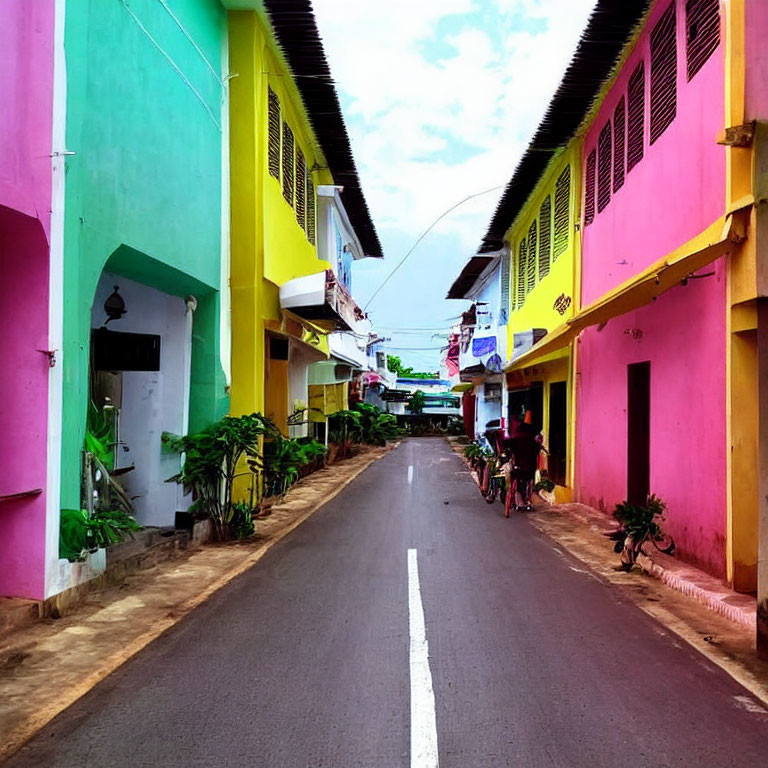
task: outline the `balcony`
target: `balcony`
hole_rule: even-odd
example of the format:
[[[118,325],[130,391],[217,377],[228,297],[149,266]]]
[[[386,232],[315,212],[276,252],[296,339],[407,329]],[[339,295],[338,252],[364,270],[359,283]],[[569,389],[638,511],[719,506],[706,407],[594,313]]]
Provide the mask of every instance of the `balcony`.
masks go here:
[[[289,280],[279,288],[280,309],[288,310],[300,318],[310,321],[327,332],[340,331],[352,331],[357,321],[363,319],[363,314],[345,287],[337,280],[332,271],[331,270]]]

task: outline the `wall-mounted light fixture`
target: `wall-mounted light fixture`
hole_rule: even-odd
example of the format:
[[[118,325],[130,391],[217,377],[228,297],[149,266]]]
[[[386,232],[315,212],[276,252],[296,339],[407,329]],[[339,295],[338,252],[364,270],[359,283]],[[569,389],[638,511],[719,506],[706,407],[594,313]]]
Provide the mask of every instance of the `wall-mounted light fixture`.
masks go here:
[[[118,294],[119,286],[115,284],[113,293],[108,297],[104,303],[104,308],[107,318],[104,324],[105,325],[112,320],[116,320],[121,319],[123,315],[127,312],[123,298]]]

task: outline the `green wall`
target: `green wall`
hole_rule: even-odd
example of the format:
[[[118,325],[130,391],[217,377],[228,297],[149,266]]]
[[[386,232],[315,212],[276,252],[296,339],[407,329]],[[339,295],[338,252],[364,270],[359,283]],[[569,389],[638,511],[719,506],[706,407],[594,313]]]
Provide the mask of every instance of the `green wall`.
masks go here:
[[[194,318],[190,426],[194,430],[228,412],[228,401],[219,353],[219,296],[221,245],[222,104],[221,61],[227,28],[225,12],[217,0],[82,0],[67,3],[65,37],[67,76],[67,149],[75,154],[67,158],[64,285],[64,388],[62,464],[62,507],[79,506],[80,460],[88,393],[90,315],[95,287],[108,260],[109,270],[178,296],[197,295],[200,307]]]

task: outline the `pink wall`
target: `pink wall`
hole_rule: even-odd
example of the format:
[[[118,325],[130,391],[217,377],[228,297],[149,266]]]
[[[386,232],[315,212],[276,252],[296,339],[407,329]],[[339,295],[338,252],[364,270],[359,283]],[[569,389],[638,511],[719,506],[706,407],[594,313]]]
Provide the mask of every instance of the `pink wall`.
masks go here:
[[[677,62],[677,117],[653,145],[649,145],[650,33],[659,16],[668,8],[669,0],[662,0],[656,4],[647,24],[585,137],[584,160],[596,146],[599,133],[613,112],[621,96],[626,94],[628,80],[641,58],[645,59],[646,83],[644,158],[626,175],[625,182],[601,213],[596,212],[594,222],[583,229],[582,303],[587,305],[612,288],[624,282],[676,247],[688,241],[723,214],[725,190],[725,149],[715,143],[716,133],[724,127],[724,36],[722,32],[720,45],[691,81],[687,82],[685,59],[685,0],[677,0],[678,57]]]
[[[602,330],[586,329],[578,344],[577,403],[576,490],[580,501],[609,511],[627,495],[627,364],[651,361],[651,456],[650,489],[669,504],[667,528],[676,540],[681,556],[720,577],[725,576],[726,466],[725,266],[722,259],[712,267],[717,275],[674,288],[646,307],[611,320]],[[642,336],[636,339],[625,330],[640,329]]]
[[[763,0],[746,0],[745,38],[746,68],[745,91],[745,120],[749,121],[755,119],[764,120],[768,119],[768,63],[768,46],[765,42],[768,38],[768,4]]]
[[[40,599],[44,597],[46,508],[45,504],[48,358],[38,350],[48,349],[49,233],[50,229],[51,181],[54,0],[2,0],[0,8],[0,150],[0,348],[3,371],[0,380],[0,497],[42,488],[43,494],[12,501],[0,499],[0,594]]]

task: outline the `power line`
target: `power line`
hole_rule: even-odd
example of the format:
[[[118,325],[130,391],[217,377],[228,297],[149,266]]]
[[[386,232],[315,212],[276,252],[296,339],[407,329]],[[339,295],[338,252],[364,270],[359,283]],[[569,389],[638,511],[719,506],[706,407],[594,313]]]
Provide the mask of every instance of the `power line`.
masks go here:
[[[469,200],[503,188],[506,185],[500,185],[468,196],[459,202],[451,206],[436,218],[420,236],[392,271],[371,296],[362,311],[366,311],[374,299],[404,263],[419,244],[434,227],[441,220],[451,212]]]

